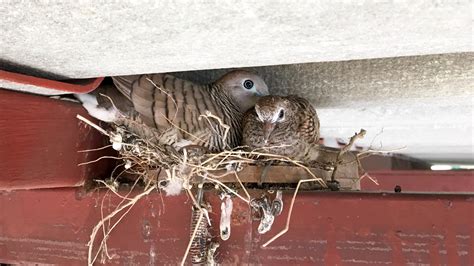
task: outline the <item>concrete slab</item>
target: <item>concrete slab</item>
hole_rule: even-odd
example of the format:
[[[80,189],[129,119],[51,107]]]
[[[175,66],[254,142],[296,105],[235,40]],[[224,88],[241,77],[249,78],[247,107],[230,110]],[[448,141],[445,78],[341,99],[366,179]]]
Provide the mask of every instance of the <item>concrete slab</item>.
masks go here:
[[[0,27],[1,36],[0,45],[2,67],[11,70],[26,69],[44,77],[69,78],[85,78],[101,76],[237,67],[374,58],[472,51],[472,13],[470,0],[450,1],[423,0],[418,1],[278,1],[263,0],[259,1],[170,1],[72,1],[62,2],[40,1],[20,1],[2,2],[0,9],[1,16]]]

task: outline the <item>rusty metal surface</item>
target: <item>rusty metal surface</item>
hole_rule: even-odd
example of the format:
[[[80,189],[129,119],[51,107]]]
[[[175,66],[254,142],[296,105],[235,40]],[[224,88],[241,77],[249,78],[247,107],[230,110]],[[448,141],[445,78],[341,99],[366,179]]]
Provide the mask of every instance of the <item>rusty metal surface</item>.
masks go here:
[[[76,119],[77,114],[89,117],[81,105],[69,102],[50,99],[45,97],[4,90],[0,89],[0,190],[24,189],[54,187],[82,186],[86,180],[100,177],[110,173],[111,164],[105,160],[93,164],[82,166],[76,166],[80,163],[90,161],[110,153],[110,150],[81,153],[77,151],[102,147],[109,143],[95,130]]]
[[[217,261],[226,264],[253,264],[284,265],[292,264],[334,265],[395,264],[474,265],[474,216],[474,195],[424,195],[365,193],[308,192],[298,196],[294,209],[290,230],[266,248],[261,248],[262,244],[283,228],[292,194],[284,194],[284,211],[267,234],[260,236],[257,232],[258,221],[252,221],[249,215],[249,208],[241,201],[234,199],[231,236],[228,241],[222,242],[216,256]],[[0,262],[13,263],[55,263],[65,265],[84,265],[87,258],[87,244],[91,230],[100,218],[100,207],[103,200],[105,215],[120,201],[110,193],[104,198],[104,191],[87,194],[71,189],[44,189],[29,191],[4,192],[0,197]],[[189,199],[183,194],[176,197],[161,197],[158,192],[137,203],[126,217],[115,229],[108,240],[108,251],[113,258],[107,264],[177,264],[183,256],[189,237],[191,209]],[[215,227],[219,219],[220,201],[217,196],[210,192],[205,195],[212,205],[211,218]],[[251,191],[251,195],[258,196],[259,192]]]

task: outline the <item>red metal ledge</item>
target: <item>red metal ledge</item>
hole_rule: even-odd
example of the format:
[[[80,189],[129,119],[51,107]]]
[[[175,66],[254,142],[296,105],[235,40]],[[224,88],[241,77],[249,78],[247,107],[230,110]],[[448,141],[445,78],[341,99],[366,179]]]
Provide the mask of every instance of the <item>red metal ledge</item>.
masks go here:
[[[82,186],[87,179],[98,178],[110,173],[112,164],[106,160],[83,166],[78,166],[79,163],[90,161],[111,153],[111,149],[92,152],[78,152],[82,150],[98,148],[109,144],[107,140],[96,130],[78,120],[75,115],[80,114],[91,119],[80,104],[57,100],[40,96],[9,91],[0,89],[0,190],[25,189],[56,187],[63,187]]]
[[[40,78],[32,76],[0,70],[0,80],[8,81],[8,82],[26,85],[46,89],[48,90],[48,93],[40,93],[43,94],[54,94],[77,93],[86,93],[91,91],[97,88],[104,78],[102,77],[93,79],[75,80],[71,80],[67,82],[63,81],[59,81]]]
[[[290,230],[266,248],[260,246],[283,228],[292,194],[284,194],[284,213],[276,219],[271,231],[264,235],[257,234],[258,221],[250,219],[248,206],[235,198],[232,217],[231,239],[221,243],[216,259],[223,264],[250,264],[283,265],[293,264],[332,265],[389,264],[474,265],[474,216],[474,195],[428,195],[345,193],[316,193],[312,192],[299,195],[295,204]],[[100,206],[105,193],[101,191],[85,196],[70,188],[11,192],[0,195],[0,263],[49,263],[65,265],[84,265],[87,260],[87,244],[92,229],[100,218]],[[152,194],[138,202],[111,234],[108,240],[108,252],[114,258],[107,263],[120,264],[178,264],[183,255],[190,236],[190,200],[184,195],[176,197],[162,197],[158,192]],[[215,227],[219,220],[220,201],[213,192],[206,195],[212,206],[211,218]],[[105,214],[109,213],[120,200],[109,192],[103,201]],[[259,192],[253,191],[251,195],[258,196]]]
[[[396,186],[399,186],[402,192],[440,192],[445,193],[454,192],[459,193],[474,192],[474,171],[469,170],[451,171],[434,171],[407,170],[403,171],[369,171],[370,176],[376,179],[379,184],[376,184],[367,177],[361,180],[361,190],[366,191],[388,191],[393,192]]]

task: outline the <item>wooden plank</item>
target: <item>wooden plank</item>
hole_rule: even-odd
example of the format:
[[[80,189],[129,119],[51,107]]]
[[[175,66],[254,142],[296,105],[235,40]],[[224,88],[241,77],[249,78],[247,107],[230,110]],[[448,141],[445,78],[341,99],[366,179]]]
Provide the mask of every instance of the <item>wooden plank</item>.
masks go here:
[[[241,165],[242,169],[237,172],[238,177],[242,183],[256,183],[260,184],[264,183],[273,184],[295,184],[304,179],[319,178],[326,182],[331,180],[332,173],[332,169],[323,166],[321,164],[334,165],[339,149],[324,147],[321,151],[318,160],[319,167],[304,167],[285,164],[287,165],[278,164],[265,166],[244,164]],[[360,184],[358,166],[355,155],[349,151],[341,159],[341,166],[336,170],[335,179],[339,182],[341,190],[360,190]],[[237,183],[239,182],[233,171],[221,170],[216,171],[208,171],[211,176],[223,183]],[[168,176],[164,171],[160,171],[158,175],[158,180],[166,180]],[[202,182],[202,178],[195,177],[190,182],[197,183]],[[152,177],[156,176],[158,171],[152,171],[148,176]],[[315,183],[310,187],[316,189],[323,188]]]
[[[276,265],[301,264],[331,265],[390,264],[474,265],[474,252],[473,195],[425,195],[381,193],[305,192],[297,196],[289,231],[266,248],[261,246],[284,227],[292,194],[283,192],[283,213],[276,218],[271,230],[262,236],[256,232],[259,221],[253,221],[250,216],[250,209],[244,202],[234,198],[230,240],[224,241],[215,238],[220,244],[216,258],[218,262],[227,265],[253,264]],[[45,189],[0,193],[0,261],[4,263],[47,263],[65,265],[85,265],[87,258],[87,244],[92,229],[101,217],[100,205],[103,201],[104,215],[109,214],[122,199],[103,190],[84,195],[72,188],[63,189]],[[166,197],[156,191],[138,202],[112,232],[108,240],[108,250],[112,258],[106,264],[135,265],[139,264],[176,265],[181,260],[190,237],[191,201],[183,192],[180,196]],[[220,219],[220,200],[214,191],[204,194],[212,209],[210,215],[213,226],[212,235],[218,237],[218,223]],[[250,191],[251,197],[260,197],[262,191]]]
[[[241,171],[237,174],[242,183],[258,183],[281,184],[296,184],[299,180],[315,178],[313,176],[320,178],[325,181],[330,181],[332,171],[328,171],[317,168],[310,168],[306,169],[298,166],[288,166],[276,165],[268,167],[265,175],[261,175],[265,170],[265,166],[245,165]],[[336,176],[336,180],[340,182],[341,190],[360,190],[359,179],[357,175],[357,168],[355,168],[352,175],[349,176],[343,175]],[[221,176],[218,180],[224,183],[237,183],[238,181],[233,172],[219,171],[212,172],[212,174],[216,176]],[[160,179],[166,178],[166,173],[160,173]],[[311,188],[321,188],[316,182]],[[312,176],[308,171],[311,171]]]

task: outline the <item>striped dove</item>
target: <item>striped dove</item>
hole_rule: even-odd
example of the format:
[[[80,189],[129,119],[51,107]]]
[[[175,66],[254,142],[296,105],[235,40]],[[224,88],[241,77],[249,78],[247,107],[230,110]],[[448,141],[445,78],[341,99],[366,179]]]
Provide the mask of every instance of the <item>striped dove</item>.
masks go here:
[[[77,95],[91,115],[103,121],[121,123],[119,117],[122,115],[142,122],[147,126],[162,133],[171,130],[173,136],[164,144],[178,145],[179,148],[188,144],[202,146],[213,152],[217,152],[240,145],[242,128],[241,121],[244,113],[253,106],[260,96],[268,95],[268,88],[263,79],[254,73],[241,70],[236,70],[226,74],[213,83],[206,85],[199,85],[187,80],[180,79],[169,74],[150,74],[112,77],[113,84],[105,84],[95,93],[107,96],[99,96],[91,101],[84,95]],[[220,118],[225,125],[230,126],[225,142],[222,138],[225,130],[216,119],[201,117],[209,113]],[[143,128],[134,130],[140,135],[147,137],[153,136],[149,130]],[[104,108],[110,111],[104,116]]]
[[[319,131],[319,120],[316,112],[312,105],[305,99],[294,95],[286,96],[276,96],[272,95],[262,97],[257,101],[255,107],[246,112],[243,119],[243,145],[247,145],[250,149],[289,157],[293,159],[307,162],[316,160],[318,155]]]

